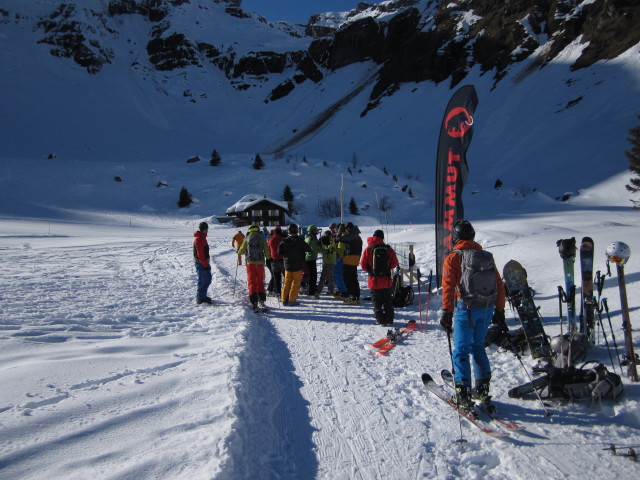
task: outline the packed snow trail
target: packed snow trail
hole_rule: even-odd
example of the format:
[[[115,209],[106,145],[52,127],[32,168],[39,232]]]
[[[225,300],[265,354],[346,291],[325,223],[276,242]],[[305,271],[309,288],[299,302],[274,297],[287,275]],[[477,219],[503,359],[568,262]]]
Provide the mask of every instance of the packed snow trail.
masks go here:
[[[371,304],[364,299],[361,306],[345,306],[334,298],[302,299],[301,307],[283,308],[270,296],[271,314],[257,316],[247,308],[245,268],[236,266],[236,256],[229,242],[234,230],[220,226],[210,229],[214,306],[194,305],[195,275],[191,258],[192,224],[140,217],[141,226],[123,226],[121,221],[81,224],[0,220],[0,303],[0,378],[6,387],[0,393],[0,476],[8,478],[209,479],[257,478],[300,479],[517,478],[580,478],[586,470],[596,479],[636,478],[640,472],[638,465],[604,450],[609,444],[634,445],[640,425],[638,386],[625,383],[626,393],[620,402],[599,406],[573,405],[558,409],[550,422],[536,401],[508,399],[507,389],[528,380],[513,354],[489,350],[494,373],[493,392],[503,414],[526,427],[526,432],[514,434],[507,444],[488,438],[463,423],[464,446],[453,444],[460,434],[456,413],[425,392],[420,377],[424,371],[436,372],[450,366],[446,336],[438,326],[439,297],[434,296],[426,332],[416,331],[384,357],[374,357],[366,347],[387,331],[374,324]],[[535,263],[516,244],[535,241],[539,245],[552,245],[558,234],[553,228],[534,237],[512,234],[507,221],[492,221],[482,229],[500,262],[514,250],[527,267]],[[429,271],[432,246],[422,241],[424,229],[401,231],[402,240],[415,243],[420,270]],[[557,258],[550,246],[549,259],[539,256],[530,276],[535,288],[555,282],[562,275],[541,276]],[[416,304],[396,311],[396,327],[420,316]],[[539,294],[543,313],[553,310],[556,298]],[[557,330],[554,315],[545,315],[545,329]],[[606,352],[599,346],[594,352],[606,363]],[[630,271],[628,284],[638,282],[638,275]],[[587,230],[597,230],[597,213]],[[630,286],[631,303],[636,306],[638,298]],[[557,215],[561,225],[571,216]],[[617,326],[620,312],[612,311]]]

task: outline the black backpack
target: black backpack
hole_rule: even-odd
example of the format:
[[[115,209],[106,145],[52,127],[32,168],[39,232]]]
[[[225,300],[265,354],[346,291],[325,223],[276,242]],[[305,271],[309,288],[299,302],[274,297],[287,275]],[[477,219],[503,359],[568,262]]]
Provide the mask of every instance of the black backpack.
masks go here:
[[[537,378],[533,382],[511,389],[508,394],[510,398],[519,398],[531,393],[535,390],[543,390],[547,388],[547,397],[569,401],[581,401],[588,400],[595,402],[604,399],[618,399],[623,392],[623,384],[619,375],[608,371],[604,365],[596,361],[584,363],[579,369],[572,366],[561,368],[550,366],[547,375]],[[590,363],[595,365],[585,368]]]
[[[495,262],[491,253],[485,250],[479,250],[468,249],[464,250],[453,250],[462,256],[462,260],[461,265],[462,269],[461,286],[461,296],[466,307],[471,308],[483,308],[494,306],[497,295],[497,286]]]
[[[372,264],[371,275],[375,277],[391,277],[390,260],[389,249],[387,245],[381,244],[383,245],[377,245],[372,247]]]
[[[392,290],[393,294],[393,303],[394,307],[403,308],[408,306],[412,304],[414,299],[414,292],[412,286],[401,286],[401,275],[398,269],[393,278]]]

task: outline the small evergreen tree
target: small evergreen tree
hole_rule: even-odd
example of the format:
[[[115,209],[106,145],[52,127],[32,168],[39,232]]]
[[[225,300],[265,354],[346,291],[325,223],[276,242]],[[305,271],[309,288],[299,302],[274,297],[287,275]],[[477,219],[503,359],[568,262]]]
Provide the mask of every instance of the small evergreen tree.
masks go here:
[[[282,199],[286,202],[291,202],[294,200],[294,196],[291,189],[289,185],[286,185],[283,190],[282,197]]]
[[[355,200],[353,197],[351,197],[348,208],[349,208],[349,213],[352,215],[359,215],[359,211]]]
[[[282,199],[287,202],[289,215],[294,215],[298,213],[297,209],[294,205],[294,194],[288,184],[283,188]]]
[[[388,176],[388,171],[386,167],[383,167],[383,173]]]
[[[219,166],[221,162],[221,158],[217,151],[214,149],[211,154],[210,161],[210,166]]]
[[[177,203],[179,208],[182,208],[189,207],[191,203],[193,203],[192,197],[188,190],[183,186],[180,191],[179,195],[179,199]]]
[[[265,163],[259,154],[257,154],[254,158],[254,160],[252,164],[252,167],[257,170],[261,170],[265,167]]]
[[[629,130],[630,137],[627,139],[632,145],[631,149],[625,152],[626,155],[629,161],[629,170],[635,174],[636,176],[630,179],[630,183],[626,185],[626,189],[631,192],[636,193],[640,190],[640,126],[638,126]],[[640,208],[640,201],[632,200],[635,208]],[[640,120],[640,115],[638,117]]]

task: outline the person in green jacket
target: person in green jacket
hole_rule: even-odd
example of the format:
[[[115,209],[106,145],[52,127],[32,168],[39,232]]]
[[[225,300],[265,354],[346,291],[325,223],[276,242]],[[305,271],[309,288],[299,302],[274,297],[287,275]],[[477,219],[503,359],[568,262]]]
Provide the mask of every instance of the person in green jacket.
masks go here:
[[[334,270],[337,256],[336,249],[337,245],[331,231],[327,230],[321,237],[320,242],[322,249],[323,263],[319,283],[317,290],[318,295],[322,292],[325,282],[327,283],[328,291],[328,295],[333,295],[335,290],[334,281]]]
[[[317,299],[320,297],[316,294],[317,282],[317,258],[320,253],[322,253],[322,248],[317,237],[318,229],[315,225],[309,225],[307,229],[307,233],[304,241],[309,245],[310,251],[305,254],[305,262],[307,265],[309,274],[308,283],[308,296],[312,296]]]

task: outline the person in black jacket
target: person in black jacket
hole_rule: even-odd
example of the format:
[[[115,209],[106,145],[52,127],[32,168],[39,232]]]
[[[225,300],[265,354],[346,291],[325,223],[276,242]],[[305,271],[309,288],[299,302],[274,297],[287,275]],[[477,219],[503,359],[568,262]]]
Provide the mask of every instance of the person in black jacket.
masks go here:
[[[343,231],[339,233],[338,240],[345,246],[343,262],[344,263],[343,270],[344,283],[345,283],[349,297],[343,303],[349,305],[360,305],[360,290],[357,273],[357,269],[359,264],[363,248],[363,242],[361,237],[359,228],[350,221],[345,226]]]
[[[297,300],[299,293],[303,267],[305,263],[305,253],[311,251],[309,246],[302,237],[298,237],[298,228],[296,224],[291,224],[288,229],[290,235],[281,241],[277,251],[284,259],[285,276],[281,299],[283,306],[295,306],[300,304]]]

